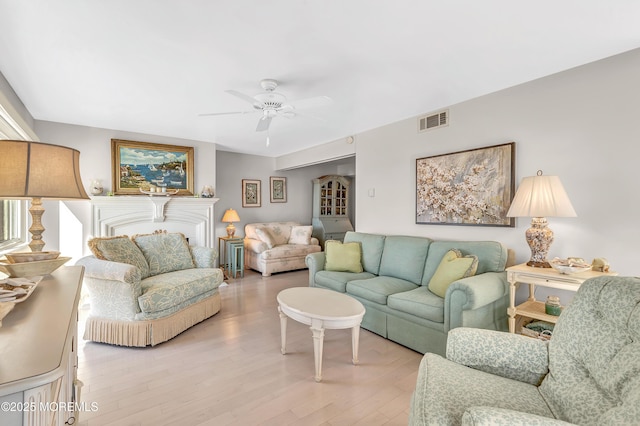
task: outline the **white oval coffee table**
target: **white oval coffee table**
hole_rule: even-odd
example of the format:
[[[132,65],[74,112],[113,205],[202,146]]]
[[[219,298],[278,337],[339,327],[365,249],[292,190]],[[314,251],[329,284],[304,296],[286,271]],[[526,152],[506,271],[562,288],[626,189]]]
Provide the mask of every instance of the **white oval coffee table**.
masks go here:
[[[277,295],[278,306],[281,322],[281,353],[286,355],[286,337],[287,317],[311,327],[314,344],[315,374],[315,382],[321,382],[321,377],[324,329],[352,329],[352,361],[354,365],[358,363],[359,332],[361,322],[365,312],[364,306],[357,300],[347,295],[330,290],[312,287],[296,287],[283,290]]]

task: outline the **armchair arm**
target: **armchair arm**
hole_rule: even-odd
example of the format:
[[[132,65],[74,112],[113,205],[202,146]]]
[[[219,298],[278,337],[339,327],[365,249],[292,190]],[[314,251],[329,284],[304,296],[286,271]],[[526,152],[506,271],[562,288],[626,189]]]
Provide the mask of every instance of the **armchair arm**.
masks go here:
[[[461,327],[451,330],[448,335],[446,355],[448,359],[460,364],[489,373],[535,385],[539,385],[548,372],[548,342],[520,335],[490,330]]]
[[[141,283],[141,270],[134,265],[97,259],[92,255],[79,260],[76,264],[85,267],[84,284],[88,290],[89,294],[91,315],[100,317],[124,320],[133,320],[136,313],[140,312],[138,297],[142,294]]]
[[[309,287],[315,287],[315,274],[319,271],[324,270],[325,262],[325,252],[317,252],[308,254],[305,258],[305,263],[309,270]]]
[[[194,261],[196,268],[215,268],[215,263],[217,259],[218,255],[217,249],[208,247],[198,246],[190,246],[190,248]]]
[[[451,284],[447,290],[445,297],[445,330],[449,330],[457,327],[468,326],[475,326],[475,324],[465,324],[463,321],[463,311],[475,310],[504,298],[505,303],[507,302],[509,287],[506,277],[506,272],[487,272],[482,274],[466,278],[461,279]],[[504,314],[506,317],[506,305],[504,308]],[[485,324],[478,324],[479,327]]]
[[[463,414],[462,421],[462,426],[501,426],[524,425],[549,426],[567,426],[573,424],[560,420],[508,409],[482,406],[468,408]]]

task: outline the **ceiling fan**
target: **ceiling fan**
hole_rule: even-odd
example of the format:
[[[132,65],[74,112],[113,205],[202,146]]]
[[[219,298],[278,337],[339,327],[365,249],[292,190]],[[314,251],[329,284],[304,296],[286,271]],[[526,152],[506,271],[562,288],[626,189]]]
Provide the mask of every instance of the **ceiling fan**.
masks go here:
[[[306,114],[300,112],[300,110],[313,108],[330,105],[333,102],[331,98],[324,96],[313,97],[292,102],[288,102],[286,96],[275,91],[278,84],[277,80],[269,79],[263,79],[260,84],[264,91],[254,96],[250,96],[235,90],[226,90],[226,92],[252,104],[254,110],[199,114],[202,116],[210,116],[239,114],[262,113],[262,117],[259,120],[256,128],[256,132],[267,131],[274,117],[279,117],[292,118],[298,115],[307,116]]]

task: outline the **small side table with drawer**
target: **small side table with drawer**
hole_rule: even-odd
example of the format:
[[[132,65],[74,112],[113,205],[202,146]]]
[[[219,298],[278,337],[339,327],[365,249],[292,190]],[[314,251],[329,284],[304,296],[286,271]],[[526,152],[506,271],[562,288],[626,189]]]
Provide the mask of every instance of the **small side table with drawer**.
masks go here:
[[[507,311],[509,318],[509,330],[512,334],[516,332],[516,320],[524,317],[533,319],[542,320],[554,324],[557,322],[557,316],[549,315],[545,313],[545,302],[535,300],[535,287],[540,286],[562,290],[566,290],[576,292],[584,281],[590,278],[601,276],[614,276],[618,274],[614,272],[604,272],[589,271],[573,274],[562,274],[551,268],[540,268],[527,266],[526,264],[519,264],[506,269],[507,273],[507,277],[510,287],[510,304]],[[515,306],[515,294],[519,283],[524,283],[529,285],[529,296],[527,300],[521,304]]]

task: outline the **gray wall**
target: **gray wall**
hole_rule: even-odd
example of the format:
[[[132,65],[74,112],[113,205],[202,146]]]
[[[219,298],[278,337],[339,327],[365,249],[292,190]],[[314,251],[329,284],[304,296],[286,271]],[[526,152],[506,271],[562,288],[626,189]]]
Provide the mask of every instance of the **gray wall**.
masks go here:
[[[94,179],[101,179],[104,186],[105,192],[112,189],[111,138],[148,142],[194,147],[194,192],[199,193],[204,185],[216,186],[216,175],[215,171],[216,157],[216,145],[212,143],[128,132],[120,130],[105,129],[35,120],[35,130],[42,142],[67,146],[80,150],[80,163],[81,173],[88,195],[90,182]],[[60,238],[68,238],[68,233],[60,229],[60,219],[58,202],[52,201],[44,201],[45,213],[43,217],[43,224],[46,230],[43,235],[47,250],[60,250]],[[63,202],[76,217],[82,229],[83,241],[77,243],[82,246],[72,252],[85,254],[89,252],[86,242],[90,237],[91,227],[90,202],[84,200]]]
[[[640,48],[629,52],[448,107],[450,112],[450,126],[417,134],[415,117],[360,134],[356,138],[356,166],[358,178],[356,196],[358,229],[362,231],[426,236],[443,239],[497,240],[515,250],[518,263],[528,260],[530,253],[524,235],[531,218],[517,218],[515,228],[432,225],[415,225],[415,162],[417,158],[516,141],[516,186],[525,176],[533,176],[540,168],[546,175],[559,175],[577,213],[577,218],[548,218],[550,228],[556,233],[549,257],[579,256],[591,261],[594,257],[606,257],[619,274],[638,275],[638,243],[640,236],[637,213],[640,208],[638,161],[640,157],[640,86],[637,81],[640,70]],[[367,197],[369,187],[376,189],[376,197]]]
[[[304,224],[310,224],[312,211],[312,179],[329,174],[354,175],[354,159],[340,161],[283,171],[275,170],[276,162],[274,158],[218,151],[217,156],[217,184],[218,190],[215,196],[221,199],[216,205],[216,214],[220,221],[227,208],[234,208],[242,221],[236,225],[238,235],[244,236],[244,224],[255,222],[284,221],[297,221]],[[261,207],[242,208],[242,179],[261,180]],[[270,176],[287,177],[287,203],[270,203],[269,180]],[[226,235],[226,224],[219,222],[216,231],[216,236]]]

